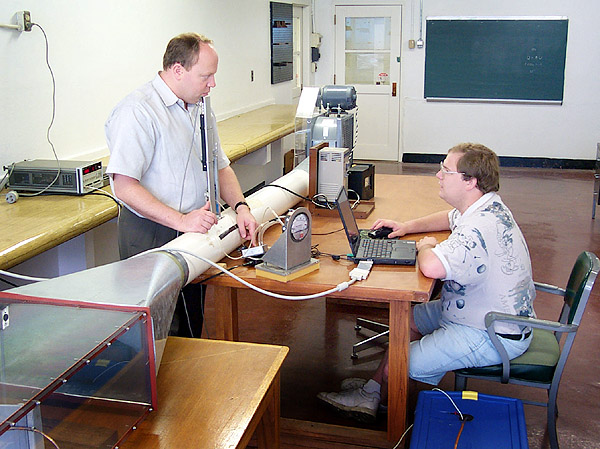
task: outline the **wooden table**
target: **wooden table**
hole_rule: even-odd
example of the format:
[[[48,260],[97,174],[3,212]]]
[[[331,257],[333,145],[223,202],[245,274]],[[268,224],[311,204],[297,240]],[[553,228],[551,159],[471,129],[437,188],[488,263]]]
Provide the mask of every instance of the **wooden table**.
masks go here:
[[[259,448],[279,448],[280,407],[280,367],[288,352],[287,347],[208,340],[169,337],[157,378],[158,406],[119,447],[123,449],[228,448],[244,448],[255,433]]]
[[[389,369],[388,426],[387,438],[391,441],[396,441],[405,429],[408,381],[409,312],[411,302],[423,302],[429,300],[435,281],[423,276],[416,266],[379,266],[374,267],[367,280],[356,283],[344,291],[336,293],[330,297],[363,301],[388,303],[390,319],[389,352],[390,356]],[[388,175],[376,175],[375,209],[368,219],[358,221],[360,227],[368,228],[378,216],[397,220],[405,220],[450,208],[438,195],[439,186],[436,177]],[[236,274],[250,283],[267,290],[290,295],[304,295],[325,291],[349,279],[349,272],[356,266],[351,262],[343,260],[337,262],[328,257],[321,257],[320,269],[295,280],[285,283],[256,276],[253,268],[236,268]],[[237,291],[246,287],[227,276],[219,276],[209,281],[209,294],[213,296],[216,314],[217,338],[235,341],[238,337]],[[324,235],[328,232],[341,229],[339,216],[331,217],[313,216],[312,242],[324,253],[340,254],[348,251],[349,247],[343,231]],[[449,233],[429,233],[443,240]],[[422,235],[411,235],[411,239],[419,240]],[[211,275],[211,270],[202,276]]]

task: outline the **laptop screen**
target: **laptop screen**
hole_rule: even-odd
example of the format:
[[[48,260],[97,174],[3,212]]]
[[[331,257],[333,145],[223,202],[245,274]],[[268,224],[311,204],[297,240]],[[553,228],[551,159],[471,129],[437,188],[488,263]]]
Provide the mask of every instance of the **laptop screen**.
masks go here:
[[[360,232],[355,219],[345,188],[342,186],[336,200],[336,205],[338,209],[350,246],[353,255],[356,255],[356,249],[359,239]]]

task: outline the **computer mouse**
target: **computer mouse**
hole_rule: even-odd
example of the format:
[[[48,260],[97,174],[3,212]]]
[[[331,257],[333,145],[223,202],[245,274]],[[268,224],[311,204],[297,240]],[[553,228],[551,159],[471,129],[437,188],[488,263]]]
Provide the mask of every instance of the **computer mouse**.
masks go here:
[[[392,228],[384,226],[374,230],[371,230],[368,234],[369,238],[379,239],[383,239],[388,238],[388,236],[393,230]]]

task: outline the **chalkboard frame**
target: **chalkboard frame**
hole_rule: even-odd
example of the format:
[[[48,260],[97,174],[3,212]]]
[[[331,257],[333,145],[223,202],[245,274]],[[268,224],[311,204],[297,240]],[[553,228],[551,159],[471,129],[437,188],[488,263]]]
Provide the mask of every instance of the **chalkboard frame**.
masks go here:
[[[424,96],[427,101],[513,102],[563,104],[564,87],[568,30],[568,18],[564,16],[532,17],[427,17],[426,22],[425,71]]]

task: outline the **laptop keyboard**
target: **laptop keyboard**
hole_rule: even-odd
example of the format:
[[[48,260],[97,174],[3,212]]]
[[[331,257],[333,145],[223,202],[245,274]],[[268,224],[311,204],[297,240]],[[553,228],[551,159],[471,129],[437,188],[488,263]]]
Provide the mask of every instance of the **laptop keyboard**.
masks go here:
[[[363,257],[369,258],[370,257],[376,258],[387,257],[391,256],[394,244],[394,240],[384,239],[361,239],[360,244],[360,251]]]

